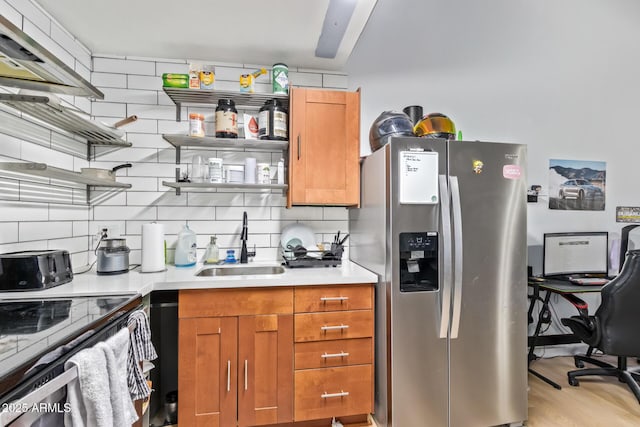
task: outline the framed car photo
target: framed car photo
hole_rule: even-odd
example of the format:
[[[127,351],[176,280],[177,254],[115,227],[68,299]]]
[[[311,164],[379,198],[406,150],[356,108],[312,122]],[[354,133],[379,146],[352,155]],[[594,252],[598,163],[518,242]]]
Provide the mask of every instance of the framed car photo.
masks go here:
[[[549,164],[549,208],[564,210],[590,210],[601,211],[605,209],[606,178],[606,162],[598,161],[568,160],[550,159]]]

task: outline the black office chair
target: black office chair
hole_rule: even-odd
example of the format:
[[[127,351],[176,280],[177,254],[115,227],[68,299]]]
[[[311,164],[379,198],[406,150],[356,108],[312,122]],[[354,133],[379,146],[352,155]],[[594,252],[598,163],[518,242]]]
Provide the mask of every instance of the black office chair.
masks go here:
[[[640,373],[629,371],[627,367],[627,357],[637,357],[640,353],[640,331],[637,327],[640,323],[640,249],[627,252],[625,262],[618,276],[602,288],[601,293],[602,300],[600,306],[593,316],[589,316],[586,311],[580,311],[580,315],[562,319],[562,323],[570,328],[576,336],[586,343],[592,348],[596,348],[609,355],[618,356],[617,367],[591,357],[578,355],[574,356],[576,367],[582,368],[585,361],[600,368],[582,369],[568,372],[568,381],[571,386],[579,386],[577,377],[589,375],[610,376],[615,376],[622,382],[626,383],[640,403],[640,387],[636,381],[640,381]]]

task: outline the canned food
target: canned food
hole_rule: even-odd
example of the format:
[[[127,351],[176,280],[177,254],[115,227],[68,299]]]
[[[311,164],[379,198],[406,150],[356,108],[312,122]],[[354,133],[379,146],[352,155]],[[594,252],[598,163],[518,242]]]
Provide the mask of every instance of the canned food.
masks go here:
[[[288,94],[289,90],[288,65],[281,63],[275,63],[272,68],[272,85],[274,94]]]

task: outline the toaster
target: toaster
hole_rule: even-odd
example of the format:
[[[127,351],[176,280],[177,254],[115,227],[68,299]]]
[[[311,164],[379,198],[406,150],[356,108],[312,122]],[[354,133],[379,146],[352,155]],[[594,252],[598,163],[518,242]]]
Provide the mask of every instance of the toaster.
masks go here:
[[[70,256],[67,250],[34,250],[0,254],[0,291],[15,291],[44,289],[70,282],[73,278]]]

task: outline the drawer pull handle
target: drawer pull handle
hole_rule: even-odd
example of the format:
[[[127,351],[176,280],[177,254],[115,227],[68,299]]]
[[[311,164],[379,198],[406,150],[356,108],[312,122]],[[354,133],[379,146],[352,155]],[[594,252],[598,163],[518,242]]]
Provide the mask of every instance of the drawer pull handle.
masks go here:
[[[338,393],[326,393],[326,392],[321,395],[321,398],[325,399],[329,398],[340,397],[344,397],[349,396],[349,392],[346,392],[342,391]]]
[[[324,332],[331,330],[344,330],[349,328],[349,325],[345,325],[341,324],[342,325],[328,326],[322,326],[321,329]]]
[[[349,356],[349,353],[341,351],[340,353],[328,354],[325,352],[322,356],[321,354],[321,358],[335,358],[340,357],[340,358]]]
[[[325,303],[331,301],[339,301],[341,302],[349,300],[349,297],[345,296],[341,296],[337,297],[321,297],[320,300]]]
[[[228,360],[227,367],[227,392],[230,392],[230,385],[231,377],[230,379],[231,367],[230,360]]]

